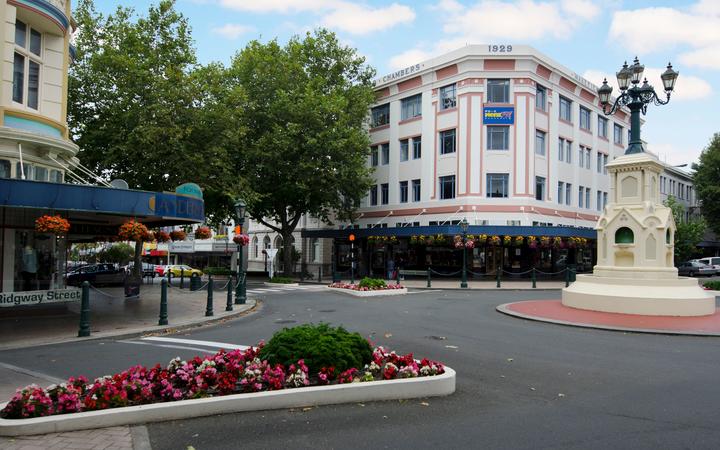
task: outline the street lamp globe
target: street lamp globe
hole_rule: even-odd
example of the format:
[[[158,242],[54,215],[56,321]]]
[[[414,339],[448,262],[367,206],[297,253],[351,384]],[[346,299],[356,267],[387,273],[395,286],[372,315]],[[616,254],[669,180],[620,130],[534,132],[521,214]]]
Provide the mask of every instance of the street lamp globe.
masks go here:
[[[626,61],[620,71],[616,73],[618,84],[618,86],[621,91],[624,91],[628,89],[633,73],[631,69],[628,66]]]
[[[466,233],[468,229],[469,224],[466,218],[462,218],[464,219],[460,222],[460,226],[464,234],[465,233]]]
[[[598,90],[598,94],[602,105],[607,105],[610,101],[610,96],[612,92],[613,88],[608,84],[607,79],[604,79],[603,84]]]
[[[669,93],[674,89],[674,86],[679,74],[678,72],[673,70],[671,63],[668,63],[666,70],[661,76],[661,77],[665,91]]]
[[[235,202],[234,206],[236,214],[236,218],[239,220],[244,220],[245,215],[246,207],[247,206],[244,200],[240,199],[239,199]]]
[[[634,63],[631,67],[632,75],[632,83],[637,85],[640,81],[642,77],[642,75],[644,71],[644,65],[640,65],[638,58],[636,57],[634,61]]]

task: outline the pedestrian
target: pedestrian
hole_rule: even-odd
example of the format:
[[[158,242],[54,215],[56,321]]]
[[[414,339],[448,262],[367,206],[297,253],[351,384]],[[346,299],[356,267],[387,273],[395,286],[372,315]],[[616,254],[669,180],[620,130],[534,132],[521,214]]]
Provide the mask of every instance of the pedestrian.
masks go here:
[[[388,257],[387,262],[387,279],[392,281],[395,268],[395,264],[394,260],[390,257]]]

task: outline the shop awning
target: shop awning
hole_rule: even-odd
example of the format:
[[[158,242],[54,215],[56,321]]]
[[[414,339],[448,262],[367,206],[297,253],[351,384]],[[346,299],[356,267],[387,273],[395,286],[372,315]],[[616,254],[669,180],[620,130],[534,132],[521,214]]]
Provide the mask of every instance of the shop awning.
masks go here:
[[[448,226],[433,226],[378,228],[338,229],[303,230],[300,236],[310,238],[331,238],[346,239],[351,233],[360,238],[370,236],[389,236],[404,237],[424,235],[458,235],[463,233],[459,225],[450,225]],[[560,237],[579,237],[596,240],[597,234],[596,230],[589,228],[554,226],[491,226],[469,225],[467,234],[477,235],[482,234],[504,236],[537,236]]]

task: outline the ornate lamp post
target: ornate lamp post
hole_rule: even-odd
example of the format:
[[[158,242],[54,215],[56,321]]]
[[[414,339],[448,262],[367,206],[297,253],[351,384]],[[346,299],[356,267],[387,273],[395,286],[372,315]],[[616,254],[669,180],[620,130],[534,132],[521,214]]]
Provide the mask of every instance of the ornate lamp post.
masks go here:
[[[668,103],[679,73],[673,70],[670,62],[661,77],[666,96],[665,100],[661,99],[645,77],[643,84],[639,86],[644,70],[644,66],[640,64],[636,56],[633,66],[628,66],[626,62],[616,76],[621,93],[611,106],[611,95],[613,88],[609,86],[606,78],[598,91],[604,115],[611,115],[626,105],[631,110],[631,133],[630,142],[624,154],[631,154],[644,152],[640,135],[640,113],[646,114],[648,104],[663,105]]]
[[[460,288],[468,288],[467,279],[467,252],[466,250],[467,232],[469,224],[466,218],[463,219],[460,225],[462,232],[462,241],[463,261],[461,281]]]
[[[246,285],[245,274],[243,264],[243,252],[242,248],[243,246],[238,243],[238,267],[237,271],[238,281],[236,288],[236,293],[235,304],[246,304]],[[235,204],[236,224],[239,225],[242,234],[243,229],[245,218],[246,203],[240,198]]]

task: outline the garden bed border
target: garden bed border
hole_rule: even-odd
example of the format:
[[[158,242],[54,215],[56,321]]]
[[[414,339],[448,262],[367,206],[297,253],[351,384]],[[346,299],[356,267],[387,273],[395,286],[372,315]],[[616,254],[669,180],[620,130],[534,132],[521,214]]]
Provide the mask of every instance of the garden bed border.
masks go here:
[[[11,436],[34,435],[89,429],[177,420],[221,414],[252,411],[306,407],[335,404],[445,396],[455,393],[456,372],[445,365],[445,373],[439,375],[411,378],[296,388],[254,393],[247,393],[196,399],[157,403],[24,419],[0,419],[0,436]],[[0,409],[4,408],[7,403],[2,403]]]
[[[344,293],[348,295],[359,297],[370,297],[392,295],[404,295],[408,293],[408,289],[405,287],[398,289],[383,289],[363,291],[349,289],[339,288],[328,286],[327,285],[327,289],[336,292],[340,292]]]

